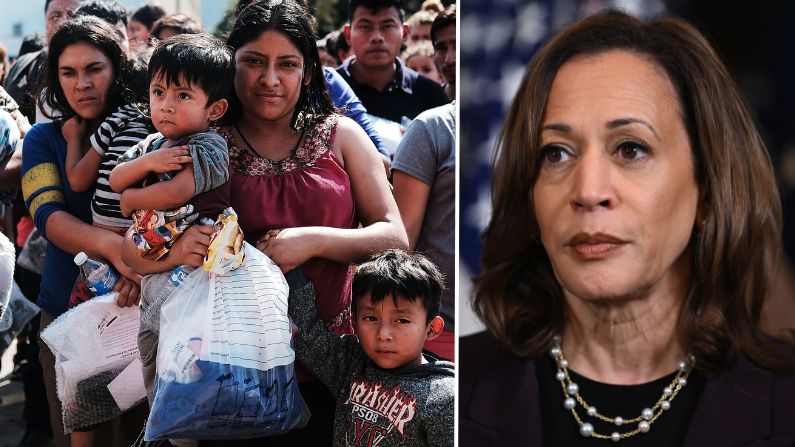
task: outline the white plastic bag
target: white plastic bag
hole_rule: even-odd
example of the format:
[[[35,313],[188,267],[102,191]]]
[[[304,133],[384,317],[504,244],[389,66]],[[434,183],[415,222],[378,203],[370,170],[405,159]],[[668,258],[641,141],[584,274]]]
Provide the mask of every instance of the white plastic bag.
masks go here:
[[[21,290],[15,281],[13,281],[11,287],[10,299],[7,308],[0,318],[0,356],[9,347],[17,336],[23,329],[41,310],[24,296]]]
[[[113,293],[94,298],[75,307],[60,316],[41,333],[41,337],[51,349],[56,359],[55,365],[58,397],[62,403],[64,428],[66,433],[110,419],[139,403],[146,397],[137,343],[137,339],[140,323],[140,310],[138,306],[120,308],[116,303],[117,293]]]
[[[220,275],[196,268],[176,289],[162,307],[154,397],[144,437],[147,441],[168,438],[193,439],[240,439],[275,435],[306,425],[309,413],[300,395],[293,371],[294,352],[290,346],[290,326],[287,310],[288,287],[280,270],[269,258],[245,242],[245,262],[238,268]]]

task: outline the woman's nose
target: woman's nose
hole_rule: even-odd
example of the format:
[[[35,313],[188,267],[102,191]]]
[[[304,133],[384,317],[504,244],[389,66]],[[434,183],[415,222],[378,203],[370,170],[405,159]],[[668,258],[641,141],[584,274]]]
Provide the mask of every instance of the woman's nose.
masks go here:
[[[599,208],[611,208],[615,206],[616,200],[611,179],[610,160],[600,151],[592,150],[584,153],[573,169],[572,176],[571,207],[577,210],[593,210]]]
[[[270,86],[274,86],[279,84],[279,78],[275,68],[269,67],[264,69],[260,77],[260,81],[263,85]]]
[[[83,89],[90,87],[92,82],[91,80],[91,76],[87,73],[80,73],[78,76],[78,88]]]

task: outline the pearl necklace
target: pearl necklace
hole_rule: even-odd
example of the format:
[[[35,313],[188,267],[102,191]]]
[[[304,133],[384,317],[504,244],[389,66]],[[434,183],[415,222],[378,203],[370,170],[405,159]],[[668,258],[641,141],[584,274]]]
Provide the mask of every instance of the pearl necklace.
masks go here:
[[[662,395],[652,407],[644,408],[639,416],[631,419],[625,419],[621,416],[611,417],[599,413],[596,407],[589,405],[579,393],[579,386],[571,380],[568,368],[568,362],[564,357],[560,344],[561,339],[558,335],[553,338],[554,344],[550,350],[550,354],[557,364],[556,380],[560,382],[564,397],[563,405],[565,409],[570,410],[572,415],[579,427],[580,434],[584,437],[591,437],[609,440],[616,442],[649,431],[652,425],[662,414],[671,407],[671,402],[685,385],[694,365],[694,356],[689,356],[688,361],[680,361],[677,366],[677,373],[671,383],[663,389]],[[577,412],[577,403],[585,410],[588,416],[598,419],[618,427],[637,423],[636,428],[630,431],[624,432],[613,431],[609,436],[595,432],[592,424],[583,420]]]

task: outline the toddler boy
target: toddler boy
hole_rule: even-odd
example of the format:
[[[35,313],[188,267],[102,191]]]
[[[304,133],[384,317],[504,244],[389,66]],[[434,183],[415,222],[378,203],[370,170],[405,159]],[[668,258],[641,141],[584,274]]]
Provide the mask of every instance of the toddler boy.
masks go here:
[[[223,116],[228,107],[227,97],[234,78],[234,69],[231,52],[221,41],[205,34],[179,35],[159,44],[149,61],[149,94],[152,122],[158,132],[149,136],[121,156],[110,176],[110,187],[121,194],[120,205],[122,215],[133,215],[132,238],[144,258],[154,260],[164,257],[175,240],[197,217],[206,217],[214,220],[229,204],[229,188],[228,151],[224,139],[214,131],[208,131],[210,124]]]

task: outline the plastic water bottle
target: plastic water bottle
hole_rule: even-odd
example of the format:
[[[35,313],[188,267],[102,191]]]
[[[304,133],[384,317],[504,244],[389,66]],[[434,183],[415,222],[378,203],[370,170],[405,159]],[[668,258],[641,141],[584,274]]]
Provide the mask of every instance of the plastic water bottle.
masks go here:
[[[111,292],[119,278],[119,274],[114,268],[107,264],[90,258],[82,251],[75,256],[74,261],[79,267],[88,288],[98,296],[104,295]]]

